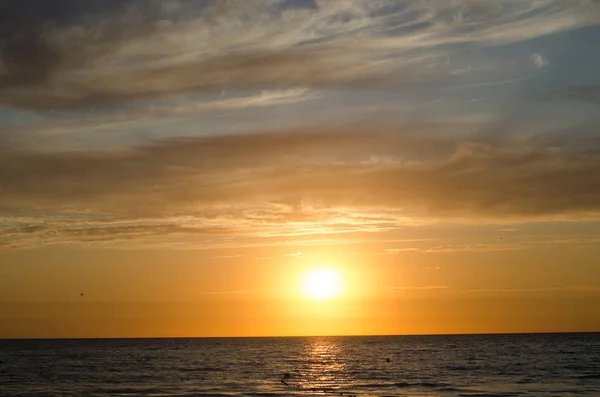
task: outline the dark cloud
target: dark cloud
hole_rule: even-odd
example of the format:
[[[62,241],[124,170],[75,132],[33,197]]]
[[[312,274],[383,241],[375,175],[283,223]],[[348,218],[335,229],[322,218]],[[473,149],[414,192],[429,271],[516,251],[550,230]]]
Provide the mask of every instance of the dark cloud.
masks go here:
[[[36,0],[3,0],[0,4],[0,32],[4,37],[15,32],[19,33],[35,31],[41,26],[47,23],[55,23],[61,25],[68,25],[74,23],[80,23],[84,21],[88,18],[100,15],[109,15],[118,13],[123,11],[127,6],[132,4],[133,0],[90,0],[83,2],[76,0],[52,0],[40,2]]]
[[[205,234],[209,235],[220,234],[233,234],[233,230],[221,228],[202,228],[188,227],[172,224],[161,224],[157,225],[124,225],[69,228],[62,229],[60,232],[64,237],[69,238],[77,237],[78,238],[116,238],[125,235],[139,236],[140,235],[162,235],[185,234]]]
[[[460,142],[433,135],[422,135],[419,141],[408,127],[381,132],[357,132],[271,133],[163,142],[129,151],[100,153],[4,153],[0,158],[0,184],[3,188],[0,205],[25,210],[30,207],[97,209],[121,216],[163,216],[165,208],[195,208],[196,213],[206,206],[223,205],[242,205],[248,208],[270,202],[299,203],[308,200],[326,208],[347,207],[359,212],[364,208],[384,208],[411,217],[426,218],[511,219],[519,220],[595,214],[600,211],[600,152],[582,148],[570,143],[575,134],[561,140],[556,137],[550,140],[542,136],[504,140]],[[256,211],[254,219],[268,217]]]
[[[156,33],[165,14],[166,3],[160,1],[132,0],[83,1],[77,0],[3,0],[0,4],[0,105],[19,108],[44,109],[69,108],[104,105],[122,101],[156,97],[195,90],[209,90],[231,85],[254,87],[330,83],[344,83],[355,78],[339,68],[344,62],[332,61],[338,54],[320,52],[258,49],[237,51],[231,49],[208,56],[196,57],[178,63],[158,66],[149,62],[161,58],[160,52],[137,57],[124,55],[111,60],[117,63],[129,62],[132,67],[106,73],[97,71],[94,67],[136,38],[149,37]],[[195,4],[195,16],[200,9],[204,23],[209,26],[217,16],[242,18],[231,10],[257,8],[257,2],[214,1],[203,4]],[[304,0],[299,2],[280,1],[272,11],[279,13],[294,9],[317,9],[315,1]],[[76,71],[94,72],[89,78],[73,77]],[[259,7],[252,12],[269,12]],[[178,15],[179,19],[186,21],[184,16]],[[217,39],[212,36],[204,40]]]
[[[30,248],[41,245],[64,244],[89,244],[130,242],[134,240],[141,241],[151,238],[162,238],[179,235],[194,236],[235,236],[240,234],[239,228],[219,227],[190,227],[162,221],[162,223],[146,224],[104,224],[84,223],[78,226],[59,225],[51,226],[27,226],[0,228],[0,249],[21,249]]]
[[[42,225],[24,225],[26,226],[8,227],[0,228],[0,237],[8,237],[39,233],[49,230],[48,226]]]
[[[137,35],[147,33],[152,26],[149,22],[156,14],[157,6],[156,2],[135,0],[93,0],[89,1],[69,0],[50,0],[46,1],[24,0],[2,0],[0,4],[0,72],[0,101],[11,105],[5,90],[19,88],[51,88],[57,75],[78,68],[82,68],[113,49],[121,43]],[[53,34],[77,25],[85,34],[81,37],[63,42],[57,41]]]
[[[560,94],[560,96],[573,99],[592,102],[600,105],[600,86],[596,85],[589,85],[587,86],[577,86],[571,87]]]
[[[240,190],[252,189],[255,169],[263,169],[285,164],[301,164],[305,161],[324,159],[332,154],[352,156],[370,146],[381,146],[383,142],[374,138],[377,134],[344,133],[327,131],[308,133],[294,132],[237,136],[213,137],[202,139],[167,140],[132,150],[107,152],[42,153],[6,151],[0,155],[0,204],[21,214],[26,211],[23,204],[32,209],[38,205],[54,207],[71,206],[78,208],[95,207],[128,216],[138,216],[155,215],[172,204],[182,205],[198,202],[207,203],[244,201],[248,194]],[[124,202],[128,208],[117,209]]]

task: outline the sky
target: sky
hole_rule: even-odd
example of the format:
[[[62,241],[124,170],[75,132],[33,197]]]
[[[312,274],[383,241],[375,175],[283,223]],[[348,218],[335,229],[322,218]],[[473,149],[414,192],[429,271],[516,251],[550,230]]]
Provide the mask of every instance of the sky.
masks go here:
[[[0,338],[339,335],[600,331],[600,51],[600,0],[88,0],[4,0],[0,2]],[[335,274],[335,292],[325,299],[312,296],[304,283],[318,270]]]

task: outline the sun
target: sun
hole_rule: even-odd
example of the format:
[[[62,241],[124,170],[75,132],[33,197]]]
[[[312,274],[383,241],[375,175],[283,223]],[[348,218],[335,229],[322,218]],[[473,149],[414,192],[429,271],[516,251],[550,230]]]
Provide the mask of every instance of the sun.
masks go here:
[[[303,282],[303,294],[309,298],[321,300],[330,299],[340,296],[341,284],[340,275],[337,271],[329,269],[317,269],[315,270],[310,270],[305,274]]]

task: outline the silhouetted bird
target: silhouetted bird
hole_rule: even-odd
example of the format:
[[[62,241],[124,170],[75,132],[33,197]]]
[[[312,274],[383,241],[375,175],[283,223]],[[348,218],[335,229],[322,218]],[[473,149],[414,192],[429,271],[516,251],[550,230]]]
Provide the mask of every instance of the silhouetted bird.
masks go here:
[[[387,359],[386,357],[386,362],[390,362],[391,361],[389,357]]]
[[[290,378],[290,374],[288,373],[284,373],[283,378],[282,376],[281,383],[282,383],[286,385],[288,385],[288,384],[285,380]]]
[[[84,297],[84,293],[80,293],[80,297]]]

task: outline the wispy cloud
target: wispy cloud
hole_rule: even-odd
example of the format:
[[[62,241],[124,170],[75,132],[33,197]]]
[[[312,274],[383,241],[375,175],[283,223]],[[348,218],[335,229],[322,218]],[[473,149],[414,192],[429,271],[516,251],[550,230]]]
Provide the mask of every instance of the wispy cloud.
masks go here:
[[[600,104],[600,85],[587,85],[585,86],[575,86],[571,87],[564,91],[559,93],[558,95],[568,98]]]
[[[441,253],[464,252],[481,252],[504,251],[508,251],[525,249],[530,245],[521,243],[514,244],[508,243],[506,244],[460,244],[444,245],[432,247],[424,249],[424,252],[433,253]]]
[[[232,291],[225,291],[205,292],[199,292],[200,295],[234,295],[245,294],[250,293],[250,290],[234,290]]]
[[[435,245],[429,244],[423,244],[419,247],[411,247],[386,249],[376,254],[381,255],[395,255],[409,252],[430,253],[449,253],[472,252],[486,252],[505,251],[520,250],[530,248],[533,243],[491,244],[457,244]]]
[[[600,241],[600,236],[596,235],[591,235],[585,237],[557,238],[547,236],[541,239],[535,239],[519,238],[517,242],[500,241],[496,243],[462,244],[445,244],[443,245],[435,244],[436,240],[424,240],[419,247],[401,248],[397,248],[387,249],[378,253],[380,255],[390,255],[399,254],[407,252],[418,252],[427,254],[446,253],[483,252],[513,251],[518,250],[532,249],[541,245],[570,245],[574,247],[585,247],[592,246]]]
[[[223,256],[216,256],[210,258],[212,259],[227,259],[240,258],[245,256],[243,255],[227,255]]]
[[[3,4],[0,39],[7,41],[0,51],[0,105],[34,109],[81,107],[200,91],[218,91],[230,87],[245,88],[348,87],[396,81],[412,82],[430,78],[436,72],[425,66],[460,44],[499,45],[533,38],[597,23],[599,5],[595,2],[555,0],[501,0],[489,4],[477,1],[378,1],[356,0],[340,2],[238,1],[225,1],[191,4],[183,11],[161,6],[164,2],[145,2],[134,0],[98,2],[77,2],[73,0],[54,0],[51,6],[32,5],[31,0],[5,0]],[[182,12],[186,13],[186,19],[176,17]]]
[[[503,295],[520,294],[524,294],[563,293],[567,294],[578,293],[600,293],[600,286],[596,285],[586,285],[564,286],[533,288],[490,288],[472,289],[446,285],[428,285],[423,286],[396,286],[388,287],[389,290],[409,291],[413,291],[417,292],[422,291],[438,291],[447,294],[480,294],[485,295],[489,294],[494,295],[499,294]]]
[[[600,214],[600,143],[587,129],[535,135],[506,117],[490,128],[485,116],[467,126],[463,123],[389,125],[382,127],[355,125],[346,112],[343,127],[266,128],[247,135],[220,135],[220,130],[202,138],[153,140],[145,134],[147,126],[158,119],[237,109],[241,112],[315,100],[332,88],[387,88],[397,83],[428,83],[442,77],[457,82],[452,88],[496,87],[518,83],[530,77],[509,75],[472,81],[477,69],[449,63],[450,56],[460,49],[489,48],[599,23],[600,3],[587,1],[546,0],[452,1],[248,1],[180,2],[125,0],[90,1],[60,0],[38,4],[33,0],[5,0],[0,6],[0,107],[19,108],[37,113],[44,126],[37,130],[28,125],[1,131],[0,138],[0,247],[9,248],[29,247],[38,244],[109,244],[188,236],[207,242],[237,245],[243,237],[277,240],[314,238],[326,242],[342,234],[387,232],[410,222],[461,221],[521,222],[526,220],[597,219]],[[35,149],[26,142],[65,134],[71,143],[80,139],[69,134],[83,129],[101,138],[106,129],[128,126],[147,143],[104,150]],[[514,244],[473,245],[429,247],[429,252],[484,251],[522,247]],[[595,85],[573,87],[560,95],[595,101],[598,95]],[[481,131],[504,129],[511,138],[480,134],[465,136],[466,129]],[[549,63],[539,50],[522,63],[542,67]],[[388,249],[387,254],[426,248],[411,246]],[[39,110],[58,110],[69,122]]]
[[[479,289],[457,289],[456,292],[471,293],[508,293],[506,294],[515,293],[542,293],[546,292],[567,293],[600,293],[600,286],[588,285],[581,286],[570,286],[556,287],[534,288],[507,288],[505,289],[501,288]]]
[[[268,237],[324,235],[330,233],[377,232],[396,229],[404,223],[421,220],[522,222],[526,220],[597,219],[600,212],[599,150],[590,142],[574,140],[575,132],[561,140],[543,135],[504,139],[460,141],[431,134],[414,135],[409,126],[377,131],[293,131],[161,141],[134,149],[97,152],[38,152],[5,150],[0,155],[0,206],[3,210],[4,240],[45,235],[50,241],[59,235],[66,240],[99,241],[155,235],[258,235]],[[437,247],[435,251],[518,249],[512,243],[494,245]],[[384,162],[363,161],[375,154],[390,159]],[[19,221],[27,213],[30,221]]]
[[[297,103],[307,101],[318,98],[320,96],[312,91],[305,88],[292,88],[280,90],[262,90],[254,94],[242,95],[224,99],[220,96],[213,95],[211,99],[197,100],[196,98],[182,97],[176,101],[172,101],[165,105],[154,105],[138,112],[128,111],[121,122],[128,122],[140,120],[156,119],[165,117],[190,115],[217,110],[241,109],[252,108],[267,107]],[[100,126],[106,124],[105,120]],[[77,128],[81,129],[81,125]]]
[[[408,247],[404,248],[394,248],[386,249],[379,254],[384,255],[391,255],[405,252],[409,252],[420,251],[420,249],[418,248],[411,247]]]
[[[548,65],[548,60],[542,55],[538,53],[534,53],[533,55],[532,53],[531,59],[534,65],[538,68],[542,68]]]
[[[494,81],[489,81],[478,83],[459,86],[453,86],[445,88],[446,89],[451,90],[466,89],[486,87],[491,87],[507,85],[515,84],[519,82],[525,81],[529,79],[528,77],[522,77],[522,78]]]
[[[442,285],[434,285],[430,286],[394,286],[388,287],[388,289],[393,290],[446,290],[454,288],[452,286]]]

